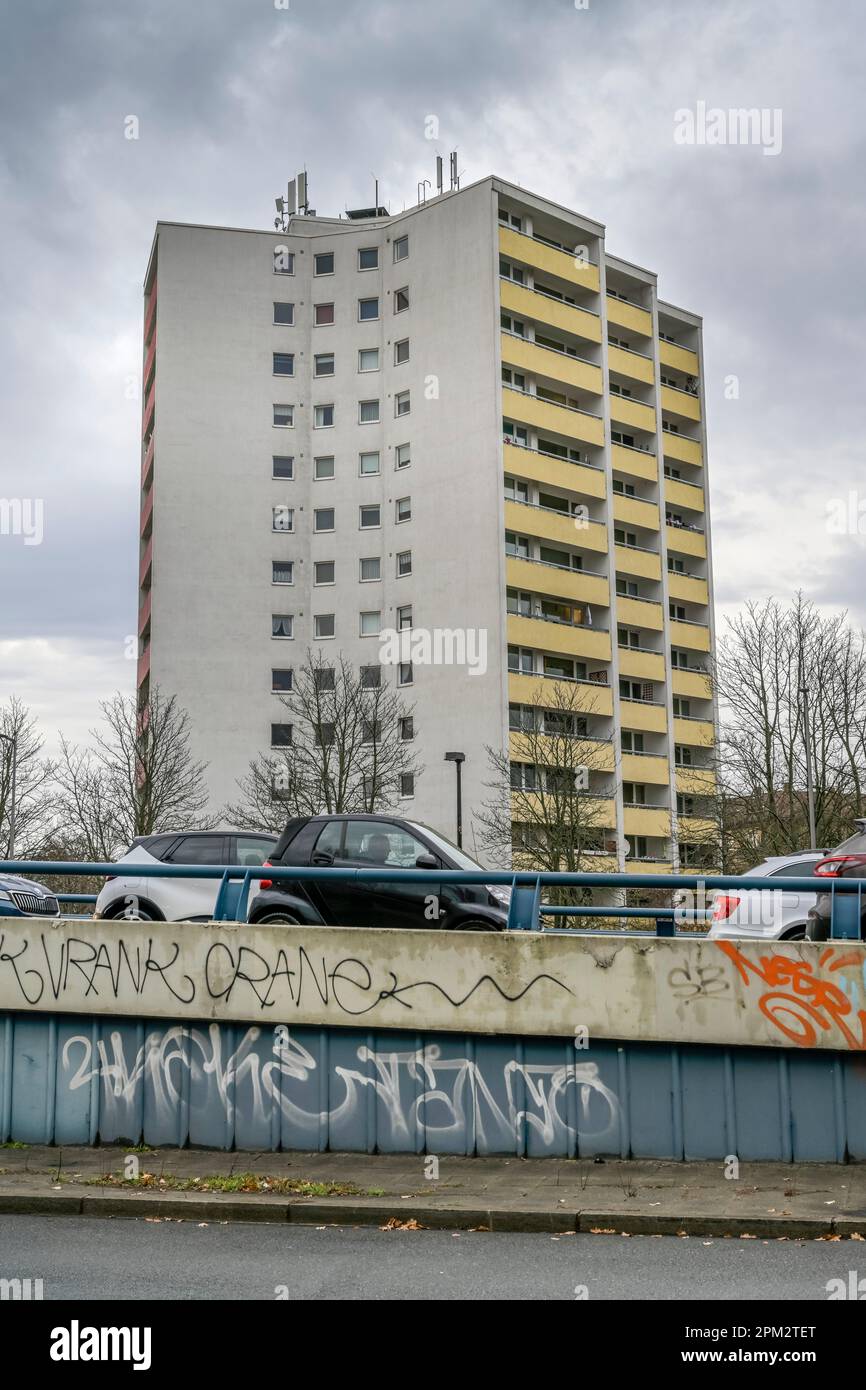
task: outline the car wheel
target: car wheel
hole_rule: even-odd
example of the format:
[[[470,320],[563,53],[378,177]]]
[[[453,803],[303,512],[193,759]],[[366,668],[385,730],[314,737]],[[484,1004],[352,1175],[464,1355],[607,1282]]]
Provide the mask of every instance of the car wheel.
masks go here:
[[[814,942],[818,942],[827,940],[829,934],[826,922],[822,919],[810,919],[805,932],[805,939]]]
[[[253,925],[263,925],[280,924],[301,925],[300,919],[288,912],[279,911],[266,914],[256,919]]]
[[[799,927],[783,935],[779,940],[786,941],[804,941],[808,939],[807,935],[807,931],[805,927]]]
[[[458,931],[485,932],[495,932],[501,930],[497,925],[482,919],[467,919],[454,923],[447,930]]]
[[[139,906],[134,913],[123,903],[119,904],[106,915],[106,920],[119,921],[147,921],[162,920],[155,911],[143,906]]]

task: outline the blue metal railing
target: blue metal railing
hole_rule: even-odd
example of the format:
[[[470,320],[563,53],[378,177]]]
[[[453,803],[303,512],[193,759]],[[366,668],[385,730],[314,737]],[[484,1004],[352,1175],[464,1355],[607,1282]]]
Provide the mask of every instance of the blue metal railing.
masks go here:
[[[768,877],[727,875],[612,873],[555,873],[526,871],[376,868],[365,869],[312,866],[234,866],[46,861],[0,861],[0,872],[40,879],[51,876],[219,879],[213,921],[246,921],[251,883],[263,879],[299,882],[331,879],[359,882],[416,882],[428,884],[503,885],[512,889],[508,918],[508,929],[563,931],[573,928],[541,927],[542,917],[606,918],[655,920],[658,935],[675,935],[678,925],[708,920],[711,910],[710,895],[720,890],[789,892],[805,894],[830,893],[832,938],[860,939],[863,880],[804,877]],[[544,903],[544,889],[674,889],[697,895],[700,905],[668,907]],[[94,894],[57,894],[62,902],[95,903]]]

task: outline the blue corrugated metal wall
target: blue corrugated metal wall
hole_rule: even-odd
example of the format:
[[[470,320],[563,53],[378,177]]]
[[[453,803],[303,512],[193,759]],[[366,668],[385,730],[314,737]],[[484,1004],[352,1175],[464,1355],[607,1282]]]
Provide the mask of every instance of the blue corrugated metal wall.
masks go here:
[[[247,1149],[288,1149],[550,1156],[610,1155],[686,1159],[721,1158],[833,1161],[866,1158],[866,1059],[862,1055],[786,1049],[595,1042],[585,1051],[564,1040],[255,1026],[199,1025],[87,1017],[2,1015],[0,1019],[0,1140],[64,1144],[102,1141]]]

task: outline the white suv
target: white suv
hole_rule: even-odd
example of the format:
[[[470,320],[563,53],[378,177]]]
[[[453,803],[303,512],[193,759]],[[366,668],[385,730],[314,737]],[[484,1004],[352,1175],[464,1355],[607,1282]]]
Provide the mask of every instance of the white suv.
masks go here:
[[[712,896],[712,919],[708,937],[713,939],[805,940],[809,909],[814,905],[819,884],[816,880],[816,893],[790,891],[735,888],[715,891]],[[770,856],[743,876],[791,878],[812,876],[815,866],[829,851],[809,850],[782,856]]]
[[[119,875],[108,878],[97,898],[94,915],[98,919],[189,921],[211,921],[222,876],[221,866],[230,865],[260,866],[271,854],[277,842],[277,836],[255,831],[197,831],[193,832],[168,832],[137,838],[118,862]],[[136,865],[155,862],[214,866],[214,878],[194,878],[136,875]]]

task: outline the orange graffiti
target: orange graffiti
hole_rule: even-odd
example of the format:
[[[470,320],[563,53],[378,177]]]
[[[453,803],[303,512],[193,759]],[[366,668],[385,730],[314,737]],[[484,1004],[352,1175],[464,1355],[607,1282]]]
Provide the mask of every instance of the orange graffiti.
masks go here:
[[[735,965],[744,983],[750,984],[750,975],[758,976],[769,988],[759,998],[759,1009],[794,1044],[804,1047],[815,1047],[819,1028],[826,1032],[835,1024],[851,1050],[866,1051],[866,1009],[854,1014],[854,1007],[848,995],[837,983],[816,973],[812,961],[792,958],[782,954],[761,956],[758,964],[746,958],[732,941],[720,941],[716,943]],[[850,950],[838,954],[830,947],[819,956],[818,969],[836,972],[849,966],[862,967],[862,954]]]

